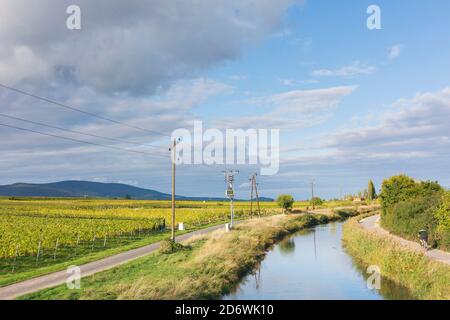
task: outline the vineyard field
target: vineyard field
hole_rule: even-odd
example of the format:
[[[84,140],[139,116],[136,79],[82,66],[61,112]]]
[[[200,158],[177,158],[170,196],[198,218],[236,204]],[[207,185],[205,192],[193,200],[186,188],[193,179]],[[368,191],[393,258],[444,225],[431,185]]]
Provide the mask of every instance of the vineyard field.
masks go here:
[[[0,202],[0,258],[14,258],[18,256],[38,256],[40,251],[54,250],[61,246],[76,245],[82,242],[87,242],[105,238],[109,239],[123,235],[161,230],[170,225],[171,217],[171,201],[158,201],[87,199],[62,199],[2,198]],[[229,202],[208,202],[178,201],[177,205],[176,218],[177,223],[183,222],[187,229],[226,220],[229,216]],[[250,216],[250,202],[235,202],[235,215],[237,219]],[[261,202],[261,215],[268,215],[281,212],[274,202]],[[255,204],[252,211],[256,214]]]

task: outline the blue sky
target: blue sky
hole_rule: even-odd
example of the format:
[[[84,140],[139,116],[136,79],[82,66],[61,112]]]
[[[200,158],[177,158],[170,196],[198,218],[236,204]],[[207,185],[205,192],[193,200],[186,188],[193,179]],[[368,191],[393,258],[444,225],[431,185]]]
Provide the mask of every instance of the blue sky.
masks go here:
[[[297,199],[308,198],[310,181],[315,180],[317,195],[328,198],[362,190],[372,178],[379,187],[383,179],[397,173],[406,173],[418,179],[434,179],[449,187],[450,135],[450,39],[449,2],[444,0],[420,1],[393,0],[381,1],[253,1],[202,3],[155,1],[151,5],[132,0],[126,8],[118,1],[78,1],[82,12],[82,30],[69,32],[64,26],[66,1],[44,0],[37,6],[25,6],[23,1],[7,1],[0,3],[0,40],[4,44],[0,50],[0,82],[125,122],[166,133],[181,127],[189,127],[194,119],[203,120],[206,127],[279,128],[281,133],[281,162],[279,175],[261,177],[260,186],[263,195],[273,197],[284,192],[293,194]],[[3,138],[0,147],[5,156],[0,160],[1,184],[17,182],[44,182],[73,179],[129,183],[166,192],[170,190],[170,164],[163,160],[151,160],[140,155],[128,155],[21,132],[10,128],[0,128]],[[142,142],[145,151],[149,142],[165,149],[169,141],[71,113],[0,89],[2,113],[86,132]],[[185,195],[222,196],[224,187],[221,166],[179,166],[178,193]],[[368,30],[366,8],[373,4],[380,6],[382,30]],[[238,179],[237,196],[246,197],[248,175],[258,168],[243,166]],[[56,133],[52,130],[0,118],[1,123]]]

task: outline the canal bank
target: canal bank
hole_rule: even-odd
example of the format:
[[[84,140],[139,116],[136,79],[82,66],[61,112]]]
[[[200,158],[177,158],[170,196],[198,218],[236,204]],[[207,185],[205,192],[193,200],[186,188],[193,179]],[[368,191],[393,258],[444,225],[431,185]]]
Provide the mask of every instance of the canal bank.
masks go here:
[[[343,231],[343,239],[345,248],[350,255],[362,265],[375,265],[379,267],[382,275],[391,281],[408,288],[411,295],[417,299],[437,299],[450,300],[450,267],[442,263],[433,261],[426,257],[423,253],[411,250],[390,239],[370,230],[366,230],[358,223],[363,217],[357,217],[351,219],[345,223]]]
[[[352,211],[326,215],[303,214],[283,215],[265,218],[255,219],[237,226],[235,230],[227,233],[222,230],[206,235],[202,235],[187,242],[182,250],[171,254],[164,254],[159,252],[104,272],[83,278],[80,290],[68,290],[65,285],[32,294],[22,298],[31,299],[201,299],[218,298],[232,291],[243,277],[253,270],[264,257],[268,249],[281,239],[299,230],[338,220],[356,213]]]

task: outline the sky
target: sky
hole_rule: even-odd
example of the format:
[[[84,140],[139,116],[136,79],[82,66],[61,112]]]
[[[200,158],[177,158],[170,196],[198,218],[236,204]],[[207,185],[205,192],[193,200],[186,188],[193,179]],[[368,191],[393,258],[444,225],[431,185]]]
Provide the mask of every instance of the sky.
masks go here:
[[[201,1],[77,0],[81,13],[81,30],[68,30],[66,9],[74,1],[58,0],[43,0],[31,3],[24,0],[0,0],[0,84],[15,88],[129,125],[125,126],[77,112],[0,87],[0,185],[20,182],[41,183],[65,180],[82,180],[125,183],[170,193],[169,135],[178,128],[191,128],[194,120],[202,120],[204,128],[280,129],[280,166],[278,174],[258,177],[260,195],[271,197],[288,192],[298,200],[310,197],[310,184],[314,181],[316,195],[326,198],[333,198],[363,190],[371,178],[379,190],[383,179],[396,174],[404,173],[421,180],[437,180],[446,187],[450,187],[450,22],[448,15],[450,4],[447,0],[381,0],[375,1],[279,0]],[[188,196],[223,196],[225,187],[222,170],[240,169],[236,179],[236,197],[245,198],[250,194],[249,174],[259,170],[258,166],[179,165],[177,169],[177,194]],[[369,30],[367,8],[375,3],[381,9],[381,30]],[[17,129],[18,127],[92,143],[84,144]],[[42,126],[37,123],[68,129],[72,132]],[[100,144],[112,146],[117,149],[103,148]]]

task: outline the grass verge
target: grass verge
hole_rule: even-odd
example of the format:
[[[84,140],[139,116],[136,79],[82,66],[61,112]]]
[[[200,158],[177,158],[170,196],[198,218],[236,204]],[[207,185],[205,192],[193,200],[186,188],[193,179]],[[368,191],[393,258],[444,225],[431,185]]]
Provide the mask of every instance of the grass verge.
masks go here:
[[[185,249],[169,254],[158,252],[121,266],[82,279],[80,290],[69,290],[65,285],[42,291],[22,297],[22,299],[150,299],[209,299],[216,298],[228,293],[235,287],[239,280],[254,268],[266,253],[267,248],[283,237],[298,230],[319,224],[342,219],[342,215],[336,214],[330,215],[295,215],[277,216],[252,220],[239,225],[231,232],[226,233],[222,230],[189,240]]]
[[[358,222],[361,217],[351,219],[344,224],[343,235],[343,239],[345,247],[349,254],[364,265],[376,265],[380,267],[383,277],[387,278],[409,289],[411,295],[418,299],[424,299],[428,300],[441,299],[447,300],[450,299],[450,267],[438,262],[432,261],[419,252],[413,251],[401,246],[395,242],[380,235],[362,228]]]
[[[141,247],[167,239],[170,235],[170,231],[165,231],[161,232],[155,232],[147,235],[139,239],[122,243],[118,242],[117,246],[103,250],[91,252],[91,250],[80,251],[76,257],[69,258],[64,260],[59,258],[54,261],[48,258],[47,265],[37,267],[34,263],[35,259],[34,257],[29,257],[30,261],[26,267],[18,271],[0,274],[0,287],[2,287],[44,275],[63,270],[72,265],[81,265],[105,258],[117,254]],[[226,223],[223,221],[191,228],[184,231],[177,231],[177,235],[181,235],[187,233]]]

